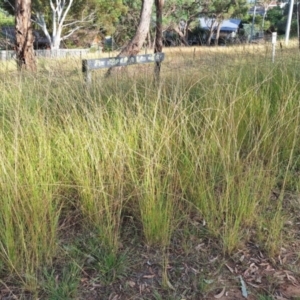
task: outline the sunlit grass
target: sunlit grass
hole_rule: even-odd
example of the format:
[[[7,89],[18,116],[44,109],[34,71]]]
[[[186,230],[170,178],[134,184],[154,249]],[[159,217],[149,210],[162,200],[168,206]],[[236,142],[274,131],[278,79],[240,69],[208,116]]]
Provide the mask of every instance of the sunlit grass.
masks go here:
[[[37,288],[37,279],[43,267],[50,266],[59,246],[60,224],[64,224],[64,219],[73,209],[78,212],[79,230],[93,232],[93,240],[98,239],[100,248],[113,262],[118,262],[118,253],[122,239],[121,229],[124,215],[130,215],[141,227],[143,241],[148,245],[167,249],[178,226],[185,222],[192,210],[196,210],[206,224],[209,235],[220,243],[224,253],[230,253],[254,239],[270,256],[277,254],[283,241],[282,231],[285,218],[284,204],[286,192],[300,191],[298,178],[300,141],[299,134],[299,61],[280,60],[274,64],[264,52],[232,56],[232,52],[217,53],[216,49],[205,56],[211,60],[211,66],[202,55],[206,49],[197,48],[195,52],[176,54],[170,52],[163,67],[160,84],[153,82],[152,67],[133,68],[127,75],[106,79],[95,73],[92,85],[87,88],[81,74],[79,61],[67,67],[68,77],[61,73],[57,62],[40,61],[40,71],[34,75],[15,76],[8,72],[3,72],[6,76],[0,80],[0,120],[1,124],[0,141],[2,146],[0,152],[0,271],[15,275],[25,284]],[[49,273],[49,293],[53,293],[54,275]],[[271,198],[273,190],[280,196]],[[65,292],[75,294],[74,290]]]

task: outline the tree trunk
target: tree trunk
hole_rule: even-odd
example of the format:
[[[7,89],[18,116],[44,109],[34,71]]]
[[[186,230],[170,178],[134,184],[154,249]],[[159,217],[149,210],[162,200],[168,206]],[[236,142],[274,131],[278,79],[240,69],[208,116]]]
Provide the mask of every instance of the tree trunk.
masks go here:
[[[152,41],[151,33],[149,29],[149,31],[147,35],[147,39],[146,37],[147,41],[147,49],[151,49],[153,44]]]
[[[210,46],[214,31],[209,31],[209,33],[207,41],[207,46]]]
[[[154,53],[157,53],[162,52],[163,45],[162,41],[163,37],[162,15],[163,10],[164,0],[155,0],[156,12],[156,29],[155,44]],[[155,75],[156,79],[159,79],[160,72],[161,66],[161,62],[156,62],[155,69]]]
[[[31,0],[15,0],[15,30],[16,38],[15,45],[17,64],[19,70],[23,70],[36,71],[36,64],[33,46],[34,38],[31,25]]]
[[[215,31],[215,27],[216,21],[214,20],[209,28],[209,32],[207,42],[207,46],[210,46],[211,45],[211,41],[214,33]]]
[[[152,8],[154,1],[155,0],[143,0],[143,2],[141,12],[140,21],[136,32],[134,37],[128,44],[121,52],[118,56],[120,56],[137,55],[142,47],[148,33],[150,24]]]
[[[215,46],[218,46],[220,34],[221,26],[221,20],[219,20],[219,22],[217,26],[216,34],[215,41]]]
[[[173,27],[173,30],[177,33],[179,37],[181,42],[186,46],[189,46],[187,39],[184,33],[177,27]]]
[[[135,35],[131,41],[122,50],[118,55],[118,57],[131,56],[137,55],[142,47],[148,33],[151,19],[152,5],[153,7],[154,0],[143,0],[141,11],[139,24],[136,32]],[[108,76],[112,74],[113,70],[117,70],[123,67],[114,67],[116,68],[111,68],[108,70],[106,75]]]

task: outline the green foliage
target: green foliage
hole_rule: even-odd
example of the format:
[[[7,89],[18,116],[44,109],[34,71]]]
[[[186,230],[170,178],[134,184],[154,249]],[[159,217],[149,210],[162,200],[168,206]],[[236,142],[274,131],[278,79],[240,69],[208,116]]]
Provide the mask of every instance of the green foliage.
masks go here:
[[[99,27],[101,31],[107,35],[110,35],[115,32],[115,27],[117,24],[121,15],[126,15],[128,10],[121,0],[114,0],[110,1],[102,0],[89,0],[90,3],[86,4],[84,0],[83,1],[83,7],[89,6],[89,11],[96,11],[96,17],[95,24]]]
[[[45,139],[47,132],[42,133],[45,124],[37,125],[36,121],[27,124],[29,115],[36,109],[37,98],[33,97],[28,100],[26,109],[21,115],[19,106],[24,97],[16,91],[12,104],[4,92],[1,99],[3,106],[0,114],[4,116],[5,107],[12,105],[13,109],[9,117],[3,121],[0,139],[4,144],[4,139],[12,144],[10,149],[5,146],[0,154],[1,158],[0,203],[0,223],[2,229],[0,233],[0,259],[5,262],[6,272],[11,273],[17,273],[25,282],[33,276],[40,265],[50,263],[56,250],[56,237],[60,208],[56,194],[57,188],[54,184],[57,179],[52,163],[54,163],[50,149],[52,143],[52,139]],[[23,127],[26,122],[27,126]],[[24,142],[26,139],[26,147]]]
[[[48,300],[55,300],[60,299],[62,300],[77,299],[77,291],[80,281],[80,273],[81,269],[79,265],[74,261],[62,267],[62,269],[56,272],[53,268],[51,271],[45,270],[43,274],[43,279],[41,285],[42,290],[46,293]]]
[[[128,258],[126,252],[120,253],[109,247],[105,243],[100,236],[96,233],[89,232],[89,233],[86,237],[82,237],[78,244],[77,250],[78,252],[77,257],[84,261],[84,268],[90,271],[94,271],[97,275],[97,279],[107,284],[111,284],[125,276],[128,268]]]
[[[83,19],[83,18],[89,14],[96,12],[96,15],[93,23],[86,24],[86,27],[96,26],[104,33],[108,35],[113,33],[121,15],[126,15],[127,9],[125,5],[123,5],[122,0],[113,0],[109,1],[101,0],[75,0],[67,17],[66,21],[69,22]],[[49,0],[32,0],[32,9],[33,17],[37,12],[43,14],[45,18],[48,27],[51,32],[52,26],[52,13],[50,5]],[[7,11],[12,15],[14,15],[14,11],[13,9],[14,3],[10,2],[11,3],[5,2],[0,4],[0,6]],[[66,5],[69,3],[66,1]],[[1,17],[0,20],[1,23]]]
[[[14,24],[14,17],[10,16],[9,14],[4,11],[3,10],[2,12],[0,8],[0,28],[1,30],[1,26],[13,26]]]
[[[202,1],[198,0],[197,1],[187,0],[174,0],[170,1],[166,1],[164,6],[163,17],[163,26],[167,29],[169,36],[171,36],[170,32],[172,31],[174,36],[174,33],[176,39],[178,35],[178,40],[180,40],[186,44],[187,44],[188,33],[192,28],[196,28],[199,24],[198,18],[201,11],[205,9],[202,4]]]
[[[198,0],[197,1],[189,0],[174,0],[170,1],[166,1],[164,7],[164,19],[163,21],[166,27],[170,27],[170,25],[177,26],[182,19],[186,22],[190,22],[194,20],[199,17],[199,14],[201,10],[202,5],[202,2]]]
[[[170,16],[170,18],[175,18],[176,22],[180,21],[181,19],[186,21],[197,12],[199,14],[201,7],[201,1],[197,0],[198,1],[188,0],[170,0],[172,1],[167,1],[164,8],[165,14],[166,16]],[[171,15],[170,11],[172,11]]]
[[[283,11],[279,6],[268,10],[266,19],[270,21],[271,23],[275,25],[276,24],[281,20],[282,20],[283,16]]]
[[[14,15],[14,3],[15,2],[7,0],[9,1],[1,1],[0,4],[0,11],[4,12],[5,14],[7,13],[11,15]]]
[[[258,300],[273,300],[274,298],[272,296],[266,295],[259,295],[258,298]]]
[[[116,26],[116,30],[114,36],[114,40],[115,40],[117,44],[123,44],[127,42],[134,36],[136,29],[138,25],[140,14],[141,9],[142,1],[137,0],[133,1],[129,0],[124,0],[123,2],[126,9],[120,16]]]
[[[280,7],[276,7],[271,9],[269,9],[265,20],[269,22],[269,28],[273,30],[273,31],[277,31],[280,35],[281,34],[285,33],[286,27],[286,17],[283,12],[283,8],[282,10]]]

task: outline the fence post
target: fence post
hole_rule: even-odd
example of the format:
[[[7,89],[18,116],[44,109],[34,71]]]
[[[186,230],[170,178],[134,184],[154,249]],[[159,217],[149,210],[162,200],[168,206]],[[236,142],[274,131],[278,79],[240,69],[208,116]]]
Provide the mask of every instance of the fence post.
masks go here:
[[[85,81],[88,85],[90,84],[92,80],[92,76],[91,72],[88,67],[88,63],[86,59],[85,59],[83,60],[82,61],[82,70],[84,77]]]
[[[274,64],[275,58],[275,52],[276,42],[277,36],[277,32],[272,32],[272,61]]]

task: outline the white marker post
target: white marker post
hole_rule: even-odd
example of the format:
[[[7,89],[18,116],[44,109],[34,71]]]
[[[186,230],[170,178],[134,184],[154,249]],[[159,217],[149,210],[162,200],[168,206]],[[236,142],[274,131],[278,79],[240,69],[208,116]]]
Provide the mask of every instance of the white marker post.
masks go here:
[[[275,52],[276,44],[277,36],[277,32],[272,32],[272,61],[274,64],[275,58]]]

